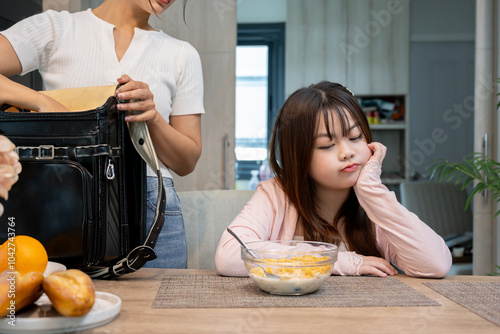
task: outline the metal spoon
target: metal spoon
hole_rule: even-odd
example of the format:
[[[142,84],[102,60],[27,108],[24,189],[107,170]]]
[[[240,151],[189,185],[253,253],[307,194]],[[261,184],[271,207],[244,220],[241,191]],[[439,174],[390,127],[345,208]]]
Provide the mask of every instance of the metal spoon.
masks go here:
[[[248,247],[245,243],[232,229],[228,227],[227,230],[247,251],[250,255],[256,259],[261,259],[253,253]],[[270,278],[281,279],[281,276],[273,274],[268,271],[263,267],[257,264],[255,264],[263,270],[266,276]]]

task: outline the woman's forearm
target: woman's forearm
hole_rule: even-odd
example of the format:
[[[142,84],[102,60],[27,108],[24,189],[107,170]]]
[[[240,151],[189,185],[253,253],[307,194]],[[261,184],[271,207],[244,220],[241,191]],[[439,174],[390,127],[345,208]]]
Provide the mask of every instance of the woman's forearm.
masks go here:
[[[29,110],[40,112],[67,111],[68,109],[58,102],[49,97],[21,84],[15,82],[0,74],[0,105],[5,104]]]
[[[201,115],[186,115],[184,116],[177,116],[171,117],[170,124],[165,121],[161,116],[148,124],[148,125],[155,149],[159,158],[167,167],[180,176],[185,176],[193,171],[201,154],[202,147],[201,140]]]
[[[41,94],[23,85],[17,83],[2,75],[0,75],[0,104],[8,104],[14,106],[31,110],[37,110],[38,112],[37,102]]]
[[[7,104],[18,107],[31,110],[38,110],[39,93],[27,87],[13,81],[8,78],[14,75],[21,73],[22,67],[18,57],[14,49],[8,40],[2,35],[0,35],[0,104]]]

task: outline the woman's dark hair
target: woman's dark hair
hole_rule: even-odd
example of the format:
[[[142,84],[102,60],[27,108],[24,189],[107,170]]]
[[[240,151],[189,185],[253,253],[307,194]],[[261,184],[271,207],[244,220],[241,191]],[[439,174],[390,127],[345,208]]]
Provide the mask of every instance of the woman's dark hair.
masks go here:
[[[185,14],[187,2],[189,0],[184,0],[183,3],[183,19],[186,24]],[[152,9],[155,14],[156,16],[157,14],[153,7],[151,3],[151,0],[148,0]]]
[[[321,217],[315,204],[316,186],[314,181],[309,175],[314,145],[320,117],[323,118],[328,136],[333,137],[334,113],[341,123],[342,135],[347,136],[350,127],[347,113],[358,126],[363,136],[369,144],[372,140],[370,129],[366,118],[355,96],[347,89],[339,84],[324,81],[305,88],[299,89],[288,98],[280,110],[275,123],[270,145],[270,166],[279,184],[298,213],[298,218],[304,229],[304,236],[306,240],[320,241],[338,244],[343,241],[349,249],[364,255],[379,256],[373,225],[358,201],[353,189],[335,217],[333,222],[329,222]],[[342,217],[344,222],[345,240],[341,240],[337,224]]]

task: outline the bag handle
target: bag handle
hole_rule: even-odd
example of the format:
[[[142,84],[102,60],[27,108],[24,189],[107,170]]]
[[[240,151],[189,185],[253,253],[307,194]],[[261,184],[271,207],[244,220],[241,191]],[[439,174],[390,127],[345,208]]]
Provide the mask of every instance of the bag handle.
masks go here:
[[[164,224],[164,215],[166,204],[166,196],[159,162],[146,122],[127,122],[132,142],[136,150],[149,167],[156,172],[158,180],[158,198],[156,208],[155,216],[150,229],[143,244],[133,249],[127,256],[108,268],[104,268],[91,272],[86,271],[90,277],[107,279],[112,278],[117,278],[125,274],[139,270],[147,262],[156,259],[154,248]],[[118,99],[119,103],[128,102]]]

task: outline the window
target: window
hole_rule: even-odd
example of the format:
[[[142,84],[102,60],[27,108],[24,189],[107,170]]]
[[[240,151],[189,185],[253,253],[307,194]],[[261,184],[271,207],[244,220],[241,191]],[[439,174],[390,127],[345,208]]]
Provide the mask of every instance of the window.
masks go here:
[[[236,159],[242,161],[261,160],[265,160],[267,156],[268,121],[267,117],[268,111],[268,60],[269,48],[265,45],[246,45],[237,47],[236,56],[236,132],[237,136],[236,140]]]
[[[238,44],[236,52],[236,127],[235,132],[236,142],[235,146],[236,162],[236,189],[249,189],[249,182],[252,170],[259,170],[262,162],[267,160],[269,141],[277,114],[284,100],[284,32],[285,26],[282,22],[278,24],[238,24]]]

